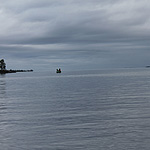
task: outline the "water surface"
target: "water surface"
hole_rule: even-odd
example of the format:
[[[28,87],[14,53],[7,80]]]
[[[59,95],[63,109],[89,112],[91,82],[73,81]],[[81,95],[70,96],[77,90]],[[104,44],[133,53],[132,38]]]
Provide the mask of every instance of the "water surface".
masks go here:
[[[131,150],[149,150],[150,146],[150,69],[119,69],[117,70],[83,71],[65,72],[61,74],[57,74],[49,72],[39,72],[23,73],[0,75],[0,145],[1,149],[6,150],[66,150],[72,149],[77,150]]]

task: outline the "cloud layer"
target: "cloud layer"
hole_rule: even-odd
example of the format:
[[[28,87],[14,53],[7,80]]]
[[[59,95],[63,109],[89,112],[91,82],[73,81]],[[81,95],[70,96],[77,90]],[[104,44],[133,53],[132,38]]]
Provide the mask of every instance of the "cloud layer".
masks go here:
[[[18,63],[24,67],[28,67],[30,64],[33,68],[46,68],[49,66],[53,68],[60,66],[69,69],[73,67],[79,69],[86,69],[106,67],[138,67],[150,64],[149,59],[150,52],[149,51],[150,43],[149,45],[150,35],[150,19],[149,15],[150,9],[150,2],[147,0],[139,0],[141,1],[129,0],[124,1],[118,0],[88,0],[84,1],[74,0],[25,0],[15,0],[11,1],[7,0],[0,0],[1,3],[0,8],[0,47],[1,57],[5,58],[8,65],[13,68],[13,65],[19,67]]]

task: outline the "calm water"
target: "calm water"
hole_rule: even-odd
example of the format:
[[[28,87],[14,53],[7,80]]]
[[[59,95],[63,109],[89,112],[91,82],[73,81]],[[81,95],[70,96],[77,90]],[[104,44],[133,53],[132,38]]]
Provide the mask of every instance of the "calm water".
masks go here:
[[[121,70],[106,70],[96,71],[74,72],[67,72],[60,74],[58,74],[47,72],[42,73],[38,72],[0,75],[0,149],[5,150],[149,150],[150,148],[150,69],[123,69]]]

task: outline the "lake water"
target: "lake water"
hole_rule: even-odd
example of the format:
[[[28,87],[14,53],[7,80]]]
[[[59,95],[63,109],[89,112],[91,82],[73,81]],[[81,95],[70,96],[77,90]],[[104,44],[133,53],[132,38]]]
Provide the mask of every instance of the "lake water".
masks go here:
[[[35,72],[0,75],[0,149],[5,150],[149,150],[150,148],[150,70],[148,69],[127,69],[109,70],[64,72],[61,74],[57,74],[49,72]]]

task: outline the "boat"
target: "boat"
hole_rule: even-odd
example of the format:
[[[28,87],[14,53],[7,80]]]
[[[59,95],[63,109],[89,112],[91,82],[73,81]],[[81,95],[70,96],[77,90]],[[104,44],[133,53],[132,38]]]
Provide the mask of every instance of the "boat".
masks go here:
[[[61,73],[61,69],[59,68],[60,69],[56,69],[56,73]]]

